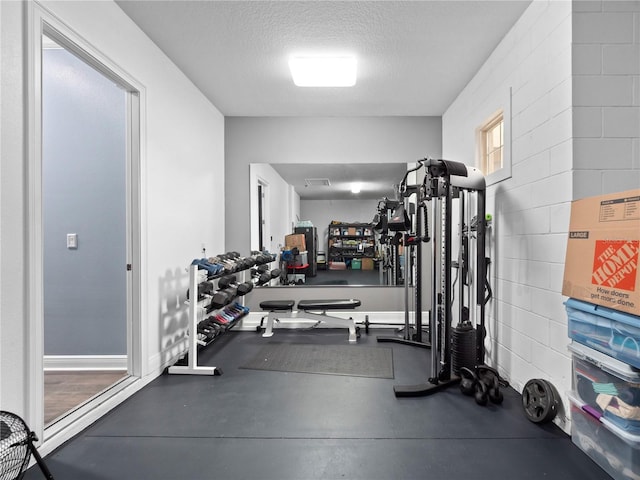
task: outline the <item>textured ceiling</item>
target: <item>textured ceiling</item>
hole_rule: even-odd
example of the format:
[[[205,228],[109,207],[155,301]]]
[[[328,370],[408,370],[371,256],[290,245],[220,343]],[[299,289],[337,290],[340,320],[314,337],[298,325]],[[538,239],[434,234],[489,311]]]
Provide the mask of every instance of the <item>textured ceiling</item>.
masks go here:
[[[528,5],[531,0],[421,1],[191,1],[119,0],[118,4],[218,108],[226,116],[440,116],[465,86]],[[303,53],[352,53],[358,57],[358,79],[355,88],[300,88],[293,85],[287,63],[290,55]]]
[[[531,0],[359,1],[309,1],[115,0],[125,13],[147,34],[225,116],[441,116],[527,7]],[[354,198],[343,179],[364,181],[365,186],[358,198],[393,197],[393,185],[401,180],[405,164],[360,166],[356,172],[350,165],[301,165],[274,166],[304,199],[335,199]],[[300,88],[293,85],[288,68],[289,55],[309,53],[350,53],[358,57],[358,79],[355,88]],[[304,178],[329,177],[332,187],[304,187]]]
[[[362,164],[272,164],[272,166],[288,184],[293,186],[302,199],[309,200],[321,200],[326,199],[339,200],[368,199],[395,198],[395,190],[394,186],[400,183],[407,169],[407,163],[373,164]],[[305,179],[328,179],[331,186],[305,186]],[[351,193],[351,183],[356,181],[362,184],[362,189],[360,193],[356,194]]]

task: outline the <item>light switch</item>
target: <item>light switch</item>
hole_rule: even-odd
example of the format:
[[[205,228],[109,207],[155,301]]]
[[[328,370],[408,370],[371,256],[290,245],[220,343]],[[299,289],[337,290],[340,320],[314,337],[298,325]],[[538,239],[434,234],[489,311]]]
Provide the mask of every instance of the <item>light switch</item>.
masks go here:
[[[68,234],[67,235],[67,248],[70,249],[77,249],[78,247],[77,238],[77,234],[75,233],[70,233]]]

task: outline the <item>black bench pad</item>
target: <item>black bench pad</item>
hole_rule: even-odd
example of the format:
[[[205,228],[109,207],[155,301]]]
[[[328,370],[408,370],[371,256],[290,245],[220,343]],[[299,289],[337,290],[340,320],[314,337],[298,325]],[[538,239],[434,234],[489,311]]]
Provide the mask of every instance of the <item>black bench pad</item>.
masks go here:
[[[270,301],[264,301],[259,304],[262,310],[275,311],[285,311],[292,310],[293,306],[294,306],[295,302],[294,300],[272,300]]]
[[[337,310],[354,309],[361,306],[361,301],[357,299],[331,299],[327,300],[302,300],[298,302],[298,309],[303,310]]]

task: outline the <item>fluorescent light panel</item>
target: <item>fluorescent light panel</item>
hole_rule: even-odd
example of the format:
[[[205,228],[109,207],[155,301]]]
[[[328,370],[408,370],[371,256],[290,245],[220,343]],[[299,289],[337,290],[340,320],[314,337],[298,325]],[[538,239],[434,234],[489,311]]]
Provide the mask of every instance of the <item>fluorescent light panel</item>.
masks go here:
[[[289,65],[295,85],[303,87],[346,87],[355,85],[356,81],[356,74],[357,64],[355,56],[292,56],[289,61]]]
[[[360,193],[362,185],[360,184],[362,183],[352,183],[351,186],[351,192],[355,194]]]

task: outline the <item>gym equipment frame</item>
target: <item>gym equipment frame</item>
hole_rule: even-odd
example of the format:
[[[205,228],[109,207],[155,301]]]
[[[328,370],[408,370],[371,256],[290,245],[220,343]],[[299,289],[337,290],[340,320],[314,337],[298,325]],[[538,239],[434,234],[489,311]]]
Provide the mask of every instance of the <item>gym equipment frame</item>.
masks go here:
[[[415,172],[423,167],[419,162],[415,168],[408,170],[398,186],[398,193],[404,200],[395,202],[396,207],[387,223],[388,229],[394,231],[398,234],[402,233],[402,244],[404,248],[404,272],[403,277],[405,309],[405,321],[402,338],[395,336],[382,336],[377,338],[377,342],[390,342],[425,348],[431,348],[431,344],[422,340],[423,329],[422,312],[422,283],[420,270],[422,262],[422,244],[430,241],[427,222],[427,213],[420,201],[420,193],[421,185],[408,185],[407,180],[410,173]],[[415,313],[414,324],[412,327],[410,320],[409,288],[411,282],[414,288]],[[414,206],[408,199],[415,194],[418,207],[414,217],[412,210]],[[407,213],[411,212],[411,219]]]
[[[210,375],[221,375],[222,371],[216,367],[198,366],[197,357],[198,359],[198,347],[204,344],[198,338],[197,332],[198,316],[198,280],[199,276],[198,272],[199,268],[198,265],[191,265],[189,269],[189,290],[194,298],[190,298],[188,306],[188,315],[190,322],[188,336],[188,365],[173,365],[168,368],[168,373],[173,374]]]
[[[229,297],[227,305],[216,305],[213,301],[215,293],[202,294],[205,300],[201,300],[199,285],[202,278],[202,272],[207,272],[195,261],[189,268],[189,287],[190,297],[188,301],[188,314],[189,324],[187,350],[184,355],[187,359],[187,364],[177,364],[170,366],[167,370],[169,374],[204,375],[222,375],[222,371],[219,367],[203,366],[198,366],[198,356],[199,348],[206,347],[219,337],[207,338],[199,338],[199,326],[201,313],[209,309],[221,312],[229,306],[233,298]],[[206,281],[215,281],[215,290],[219,287],[226,288],[232,284],[237,285],[243,284],[234,275]],[[246,311],[240,313],[225,328],[232,328],[238,321],[249,310],[244,307],[240,307]],[[242,270],[237,272],[243,278],[250,271]],[[252,287],[246,286],[244,293],[248,293]]]
[[[423,159],[418,162],[425,170],[425,177],[417,193],[419,207],[431,203],[433,224],[431,242],[433,260],[430,274],[432,279],[432,297],[429,319],[429,329],[431,349],[431,375],[426,383],[414,385],[393,387],[396,397],[425,396],[460,382],[460,378],[452,374],[451,334],[453,317],[453,282],[452,269],[465,270],[462,276],[473,274],[473,279],[469,279],[475,286],[476,309],[472,311],[464,305],[464,289],[461,280],[457,316],[459,321],[471,315],[475,317],[477,329],[475,349],[475,360],[477,365],[484,364],[484,340],[485,306],[488,299],[485,295],[486,277],[485,236],[485,192],[486,186],[484,177],[480,171],[462,163],[445,160]],[[467,224],[466,233],[464,220],[472,203],[470,196],[475,196],[475,216],[477,220],[475,232],[475,258],[466,258],[455,265],[452,261],[452,209],[454,200],[459,200],[460,218],[459,234],[461,254],[469,249],[462,243],[467,243],[471,235],[471,226]]]
[[[284,300],[264,301],[260,303],[260,308],[269,312],[267,316],[267,323],[263,337],[269,337],[273,336],[273,332],[274,322],[278,322],[282,319],[307,319],[316,321],[311,328],[314,328],[321,324],[333,327],[342,328],[348,328],[349,332],[349,343],[357,343],[358,333],[355,322],[352,317],[347,319],[326,314],[327,310],[353,310],[361,305],[361,301],[356,299],[333,299],[331,300],[300,300],[297,307],[298,311],[293,313],[293,307],[295,303],[293,300]]]

